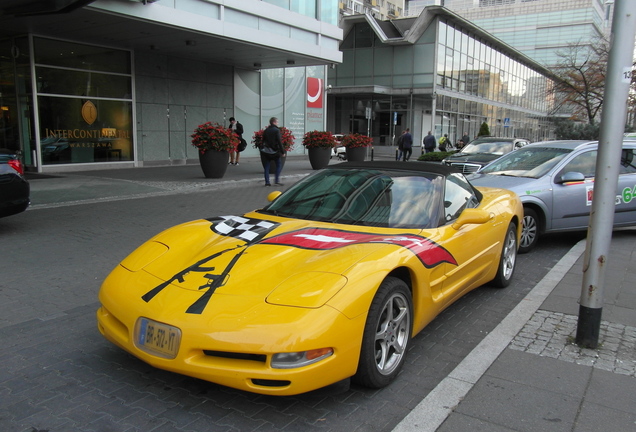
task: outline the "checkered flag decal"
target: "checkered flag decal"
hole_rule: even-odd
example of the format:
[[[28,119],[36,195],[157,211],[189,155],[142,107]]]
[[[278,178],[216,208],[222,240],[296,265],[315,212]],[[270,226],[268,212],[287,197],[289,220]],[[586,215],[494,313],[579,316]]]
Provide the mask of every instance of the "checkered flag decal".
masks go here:
[[[256,242],[260,240],[268,233],[279,225],[278,223],[257,219],[253,219],[237,216],[222,216],[218,219],[213,221],[212,230],[218,234],[231,237],[237,238],[250,243]]]

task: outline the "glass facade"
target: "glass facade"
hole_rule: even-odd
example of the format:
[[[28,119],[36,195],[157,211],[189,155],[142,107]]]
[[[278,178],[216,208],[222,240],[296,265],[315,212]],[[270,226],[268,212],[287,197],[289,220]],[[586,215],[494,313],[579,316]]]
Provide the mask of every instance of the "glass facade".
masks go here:
[[[346,35],[341,46],[344,60],[330,75],[329,84],[338,91],[334,97],[334,118],[328,126],[336,133],[359,132],[364,134],[368,130],[378,144],[391,144],[401,131],[409,127],[419,142],[430,129],[437,138],[446,133],[454,143],[465,133],[472,137],[476,136],[482,123],[487,122],[491,135],[527,138],[534,141],[550,137],[550,123],[547,116],[551,103],[547,95],[552,81],[527,63],[495,47],[491,41],[476,36],[461,26],[461,22],[442,16],[432,22],[414,44],[384,44],[367,22],[356,22]],[[373,90],[366,93],[359,91],[364,85]]]
[[[131,56],[127,51],[34,37],[32,42],[35,73],[35,98],[39,136],[39,148],[34,150],[40,153],[42,165],[120,161],[134,161],[133,142],[133,127]]]
[[[438,117],[435,124],[435,135],[448,133],[451,139],[465,133],[472,137],[476,136],[482,123],[486,121],[492,135],[521,137],[536,140],[544,139],[549,126],[549,120],[541,114],[549,112],[550,100],[546,97],[552,81],[535,70],[490,45],[486,42],[473,37],[453,23],[441,21],[438,24],[438,39],[436,81],[436,105]],[[457,97],[452,93],[460,93],[465,97]]]
[[[29,144],[35,141],[35,128],[30,115],[33,111],[31,85],[31,73],[28,38],[22,37],[0,41],[0,148],[6,148],[16,151],[23,150],[23,161],[28,165],[32,165],[36,154],[28,150]]]
[[[596,39],[608,33],[611,19],[609,15],[611,2],[606,3],[601,0],[534,0],[530,1],[512,0],[490,0],[477,2],[473,0],[445,0],[445,7],[457,13],[477,26],[487,31],[511,46],[544,65],[553,65],[559,62],[560,58],[558,54],[572,44],[590,45]]]

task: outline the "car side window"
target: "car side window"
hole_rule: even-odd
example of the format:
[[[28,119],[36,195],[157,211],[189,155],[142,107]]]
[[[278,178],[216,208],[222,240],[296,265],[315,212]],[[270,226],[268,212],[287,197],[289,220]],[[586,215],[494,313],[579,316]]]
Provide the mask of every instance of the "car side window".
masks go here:
[[[559,174],[562,175],[569,172],[575,172],[582,173],[586,178],[590,178],[595,176],[595,172],[597,155],[597,151],[595,150],[579,154],[566,164]]]
[[[620,174],[631,174],[636,173],[636,162],[634,159],[634,149],[629,148],[625,148],[622,150],[621,159]]]
[[[456,174],[451,174],[446,179],[446,183],[444,199],[444,214],[446,223],[450,222],[458,218],[462,211],[467,208],[474,208],[478,206],[479,202],[472,188],[462,175]]]

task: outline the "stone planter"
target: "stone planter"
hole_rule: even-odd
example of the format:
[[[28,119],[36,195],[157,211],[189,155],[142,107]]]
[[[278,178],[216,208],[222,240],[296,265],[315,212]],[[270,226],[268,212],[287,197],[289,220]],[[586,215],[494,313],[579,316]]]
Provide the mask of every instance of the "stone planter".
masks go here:
[[[347,161],[350,162],[363,162],[365,159],[367,151],[367,147],[357,147],[351,148],[347,147],[346,150]]]
[[[312,169],[317,170],[327,167],[329,163],[332,149],[319,147],[320,148],[308,148],[309,159]]]
[[[229,159],[229,152],[223,151],[208,150],[204,153],[199,152],[199,159],[202,170],[206,178],[222,178],[227,170]]]

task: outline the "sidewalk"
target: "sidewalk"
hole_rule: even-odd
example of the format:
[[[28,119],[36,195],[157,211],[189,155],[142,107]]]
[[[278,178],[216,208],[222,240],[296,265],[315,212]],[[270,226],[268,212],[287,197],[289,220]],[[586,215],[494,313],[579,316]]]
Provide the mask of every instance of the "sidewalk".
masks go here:
[[[490,334],[395,428],[394,432],[427,431],[455,432],[494,431],[636,431],[636,230],[614,231],[609,258],[599,348],[595,350],[581,349],[574,344],[582,279],[584,240],[576,245]],[[32,193],[32,210],[96,201],[130,199],[151,196],[184,193],[203,188],[226,188],[248,183],[260,188],[263,184],[260,161],[256,158],[244,158],[238,166],[229,166],[223,179],[205,179],[198,165],[105,170],[40,175],[29,174]],[[281,181],[291,184],[313,172],[306,156],[291,156],[286,161]],[[391,160],[391,146],[376,152],[376,160]],[[340,163],[333,158],[331,164]]]
[[[41,174],[35,173],[27,173],[31,188],[31,210],[46,207],[71,205],[83,202],[129,199],[150,196],[176,194],[203,188],[224,188],[252,183],[256,186],[264,186],[264,179],[260,157],[242,157],[238,166],[229,166],[223,178],[219,179],[211,179],[205,178],[198,163],[184,165],[80,171]],[[281,182],[290,184],[313,172],[307,155],[289,155],[286,159],[281,175]],[[374,147],[374,160],[395,160],[395,147],[389,146]],[[330,161],[330,165],[342,163],[334,156]],[[414,153],[414,159],[420,153]]]
[[[393,432],[422,431],[456,432],[493,431],[621,431],[636,430],[636,252],[636,230],[614,231],[606,278],[602,321],[598,350],[582,349],[574,344],[578,317],[578,301],[581,289],[585,240],[575,245],[511,313],[395,428]]]

